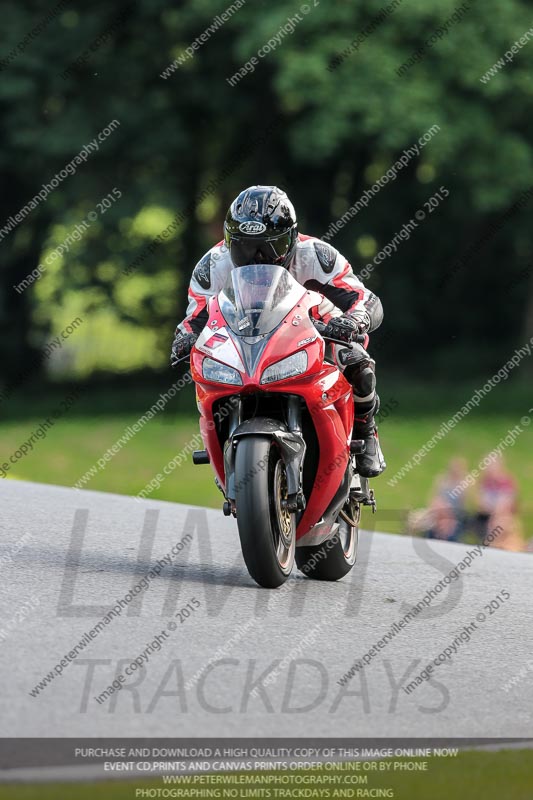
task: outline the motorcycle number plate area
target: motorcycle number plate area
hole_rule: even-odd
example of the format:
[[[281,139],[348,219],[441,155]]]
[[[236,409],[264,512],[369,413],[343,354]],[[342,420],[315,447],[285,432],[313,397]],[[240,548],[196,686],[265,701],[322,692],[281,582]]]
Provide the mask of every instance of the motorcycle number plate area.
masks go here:
[[[244,373],[244,365],[240,356],[234,344],[225,327],[223,327],[214,332],[208,328],[204,329],[196,343],[196,349]]]

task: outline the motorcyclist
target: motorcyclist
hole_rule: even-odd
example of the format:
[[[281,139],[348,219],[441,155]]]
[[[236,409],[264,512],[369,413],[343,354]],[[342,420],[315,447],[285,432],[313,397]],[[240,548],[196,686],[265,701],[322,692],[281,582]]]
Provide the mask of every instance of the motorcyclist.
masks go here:
[[[382,303],[354,274],[349,263],[335,248],[319,239],[298,233],[295,210],[286,193],[274,186],[255,185],[242,191],[229,207],[224,226],[224,239],[209,250],[200,260],[193,271],[188,292],[189,301],[186,318],[176,328],[171,358],[173,364],[188,354],[208,320],[207,302],[223,288],[232,269],[255,263],[277,264],[286,268],[301,285],[321,293],[324,298],[318,309],[319,318],[327,325],[325,335],[349,343],[354,334],[371,332],[380,326],[383,316]],[[376,393],[375,363],[361,345],[354,344],[349,366],[337,364],[353,387],[355,406],[353,438],[365,440],[365,451],[356,456],[359,474],[366,477],[376,477],[386,466],[380,446],[374,417],[379,407],[379,399]]]

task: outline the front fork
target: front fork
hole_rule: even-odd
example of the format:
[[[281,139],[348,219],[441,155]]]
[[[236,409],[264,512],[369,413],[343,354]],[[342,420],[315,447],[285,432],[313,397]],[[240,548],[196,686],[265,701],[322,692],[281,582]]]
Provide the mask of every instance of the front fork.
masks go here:
[[[232,441],[233,434],[240,424],[241,420],[242,406],[242,401],[239,396],[236,403],[232,407],[229,418],[228,441],[231,447],[233,446]],[[223,504],[223,512],[226,517],[232,515],[236,518],[236,509],[234,495],[234,489],[232,492],[228,485],[228,481],[226,477],[226,484],[225,501]],[[231,473],[231,479],[234,484],[234,473]],[[230,491],[234,498],[230,499]],[[222,488],[219,484],[219,487],[222,492]],[[225,454],[225,463],[226,461],[226,452]],[[228,475],[227,470],[225,475]]]
[[[242,401],[240,397],[237,397],[236,400],[232,406],[229,419],[229,431],[228,438],[231,438],[235,430],[239,425],[241,421],[242,405]]]
[[[302,433],[301,420],[301,412],[300,397],[291,394],[287,399],[287,425],[290,431],[301,434]]]
[[[289,395],[287,398],[287,425],[289,432],[293,434],[299,439],[303,441],[301,417],[301,402],[299,397],[295,395]],[[303,492],[303,466],[305,454],[305,444],[304,450],[298,466],[299,472],[298,492],[289,495],[287,499],[282,501],[282,504],[289,512],[294,513],[305,510],[305,498]]]

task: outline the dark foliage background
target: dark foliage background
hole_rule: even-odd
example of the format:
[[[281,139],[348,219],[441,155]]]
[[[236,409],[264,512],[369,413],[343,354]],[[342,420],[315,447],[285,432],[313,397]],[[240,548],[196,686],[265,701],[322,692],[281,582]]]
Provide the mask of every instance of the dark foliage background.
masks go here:
[[[186,284],[195,262],[219,236],[226,206],[242,187],[255,182],[280,184],[289,192],[300,214],[302,231],[320,236],[433,124],[441,128],[424,149],[331,240],[360,270],[443,184],[451,193],[367,280],[384,301],[387,322],[374,339],[382,370],[410,369],[425,377],[453,371],[454,376],[487,375],[533,334],[533,289],[531,245],[532,197],[517,203],[533,186],[533,160],[531,152],[533,44],[527,44],[486,84],[479,79],[530,26],[530,8],[519,0],[477,2],[400,78],[395,70],[455,11],[452,0],[428,3],[406,0],[335,68],[335,59],[382,9],[380,2],[311,3],[291,34],[233,87],[226,81],[299,11],[299,5],[247,1],[165,80],[161,73],[228,7],[217,0],[185,0],[177,8],[162,0],[113,5],[97,0],[86,6],[66,1],[58,8],[45,2],[4,3],[1,32],[0,113],[0,228],[112,120],[121,123],[88,159],[0,242],[0,375],[3,383],[14,379],[24,361],[79,314],[85,320],[62,356],[44,363],[42,379],[141,370],[165,371],[173,326],[184,311]],[[123,196],[24,293],[13,290],[115,186]],[[183,211],[184,219],[168,238],[146,253],[151,241]],[[122,270],[145,253],[143,263],[128,276]],[[43,29],[17,51],[17,45],[39,24]]]

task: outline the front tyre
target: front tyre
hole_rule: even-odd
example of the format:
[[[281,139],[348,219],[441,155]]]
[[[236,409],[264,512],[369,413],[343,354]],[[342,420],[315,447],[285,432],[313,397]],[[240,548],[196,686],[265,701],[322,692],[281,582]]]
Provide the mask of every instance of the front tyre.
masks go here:
[[[345,576],[352,568],[355,563],[357,555],[360,512],[360,506],[356,503],[347,503],[343,509],[348,519],[341,512],[337,520],[339,527],[334,537],[317,546],[303,546],[296,549],[296,562],[298,567],[307,577],[320,580],[335,581]],[[355,526],[351,525],[349,521],[357,522]]]
[[[285,582],[292,571],[295,552],[295,515],[290,513],[284,506],[287,496],[287,483],[285,466],[278,447],[270,438],[258,436],[244,436],[237,444],[235,460],[235,501],[239,534],[243,556],[250,575],[261,587],[276,588]]]

